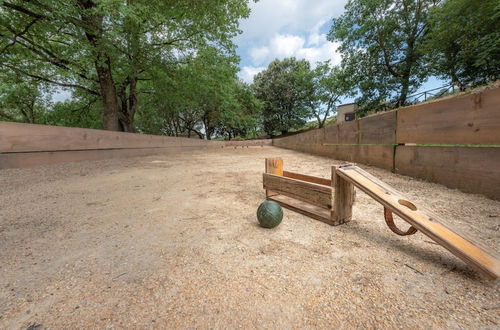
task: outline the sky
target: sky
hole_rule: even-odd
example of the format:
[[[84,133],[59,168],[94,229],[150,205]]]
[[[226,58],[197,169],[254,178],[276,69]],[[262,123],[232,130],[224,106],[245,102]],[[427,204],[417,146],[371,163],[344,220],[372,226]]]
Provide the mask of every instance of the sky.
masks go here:
[[[326,36],[331,26],[332,18],[340,16],[343,12],[347,0],[261,0],[256,3],[250,1],[251,15],[239,23],[242,33],[234,39],[237,49],[237,53],[241,58],[239,77],[247,83],[252,83],[254,75],[265,69],[272,60],[276,58],[282,59],[293,56],[299,59],[306,59],[314,66],[317,61],[331,60],[331,63],[335,65],[340,63],[341,57],[337,51],[338,43],[333,43],[326,40]],[[431,77],[418,91],[423,91],[442,86],[446,83]],[[348,102],[352,100],[344,100]]]
[[[256,3],[250,2],[251,11],[250,18],[240,21],[240,29],[244,32],[234,39],[237,46],[237,52],[241,59],[239,76],[243,81],[251,83],[254,75],[266,68],[271,61],[276,58],[281,59],[294,56],[300,59],[306,59],[313,65],[318,61],[331,60],[333,64],[339,64],[341,57],[336,51],[338,45],[325,40],[330,27],[332,18],[342,14],[346,0],[262,0]]]

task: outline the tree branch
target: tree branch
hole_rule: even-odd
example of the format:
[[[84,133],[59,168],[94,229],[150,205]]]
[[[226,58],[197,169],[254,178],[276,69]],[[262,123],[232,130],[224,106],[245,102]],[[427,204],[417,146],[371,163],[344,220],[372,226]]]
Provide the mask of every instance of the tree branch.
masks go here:
[[[0,54],[2,54],[10,47],[16,44],[17,40],[17,38],[22,36],[26,33],[27,33],[30,27],[40,19],[36,18],[34,18],[21,32],[17,33],[13,32],[14,33],[14,37],[12,39],[13,42],[6,45],[0,52]]]
[[[399,77],[399,73],[395,71],[391,64],[390,63],[386,50],[382,41],[381,41],[378,36],[375,40],[381,49],[382,51],[385,66],[390,73],[395,77]]]
[[[3,6],[12,9],[30,16],[39,19],[46,18],[48,17],[42,14],[36,13],[30,10],[20,6],[7,2],[3,2]]]
[[[17,41],[17,45],[18,44],[27,49],[40,56],[42,61],[44,61],[54,65],[67,71],[73,71],[68,65],[72,65],[79,66],[71,61],[59,58],[58,56],[48,49],[36,43],[31,39],[26,37],[21,34],[18,34],[18,37],[29,44],[22,43],[24,42]],[[79,77],[94,82],[98,82],[92,78],[87,76],[84,72],[81,71],[76,73]],[[4,25],[10,32],[16,35],[15,30],[10,26]],[[81,68],[77,68],[77,70],[84,70]],[[4,50],[7,48],[5,46]]]
[[[8,68],[22,74],[40,81],[42,81],[59,86],[63,87],[76,88],[81,89],[93,95],[99,95],[101,94],[95,91],[84,86],[82,86],[77,84],[73,84],[58,82],[38,75],[32,74],[20,69],[5,63],[0,63],[0,65]]]
[[[14,117],[11,116],[4,113],[5,112],[0,111],[0,117],[2,117],[11,121],[16,121]]]

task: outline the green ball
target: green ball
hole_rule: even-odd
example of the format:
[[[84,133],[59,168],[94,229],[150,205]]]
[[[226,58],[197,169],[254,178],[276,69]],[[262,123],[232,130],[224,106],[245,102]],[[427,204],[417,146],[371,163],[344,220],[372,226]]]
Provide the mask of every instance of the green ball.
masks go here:
[[[257,211],[257,217],[259,222],[262,227],[267,228],[273,228],[277,226],[281,223],[283,216],[283,211],[280,205],[273,201],[265,200],[259,207]]]

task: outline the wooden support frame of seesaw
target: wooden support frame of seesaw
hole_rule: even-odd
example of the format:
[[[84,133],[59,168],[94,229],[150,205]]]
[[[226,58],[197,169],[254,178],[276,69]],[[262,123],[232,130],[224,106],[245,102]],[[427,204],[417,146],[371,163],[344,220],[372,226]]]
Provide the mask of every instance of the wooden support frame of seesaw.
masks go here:
[[[283,170],[283,162],[281,158],[268,158],[263,176],[263,185],[266,190],[266,199],[275,201],[284,207],[332,225],[340,225],[351,220],[355,194],[354,186],[358,188],[384,206],[385,219],[391,230],[399,235],[409,235],[419,231],[427,236],[462,260],[486,278],[494,280],[500,278],[500,264],[498,256],[495,252],[454,229],[438,216],[430,211],[409,201],[405,196],[388,185],[357,166],[347,165],[332,168],[332,172],[330,180]],[[394,224],[392,220],[392,212],[396,214],[411,225],[410,229],[406,232],[400,231]]]

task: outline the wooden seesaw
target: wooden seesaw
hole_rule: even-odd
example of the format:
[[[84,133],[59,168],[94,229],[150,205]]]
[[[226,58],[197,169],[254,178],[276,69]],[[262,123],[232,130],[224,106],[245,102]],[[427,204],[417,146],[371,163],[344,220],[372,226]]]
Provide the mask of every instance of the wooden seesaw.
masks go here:
[[[339,225],[350,221],[352,216],[352,208],[355,198],[354,186],[360,189],[379,203],[384,206],[384,218],[389,228],[398,235],[411,235],[419,231],[427,236],[465,262],[483,276],[494,281],[500,276],[500,263],[496,252],[483,246],[479,243],[454,229],[438,216],[430,211],[411,202],[403,195],[385,183],[358,167],[351,164],[337,167],[333,166],[330,180],[283,170],[283,162],[281,158],[268,158],[263,176],[263,186],[266,191],[266,198],[276,202],[284,207],[332,225]],[[396,214],[411,225],[407,231],[401,230],[394,224],[392,213]]]

